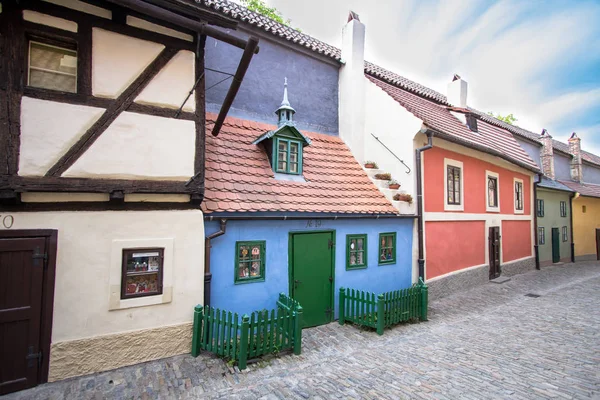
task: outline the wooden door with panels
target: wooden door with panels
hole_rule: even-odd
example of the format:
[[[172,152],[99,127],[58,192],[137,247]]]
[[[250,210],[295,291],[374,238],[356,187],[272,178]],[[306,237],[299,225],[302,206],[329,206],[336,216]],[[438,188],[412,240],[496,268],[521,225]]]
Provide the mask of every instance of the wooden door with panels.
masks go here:
[[[499,227],[489,227],[489,235],[488,239],[489,243],[489,265],[490,263],[489,279],[494,279],[500,276],[501,272],[500,267],[500,234]]]
[[[321,325],[331,322],[334,316],[333,307],[334,275],[334,231],[321,231],[319,232],[295,233],[290,234],[290,262],[290,292],[293,298],[299,302],[303,308],[302,327],[308,327]]]
[[[0,395],[32,387],[47,381],[52,319],[56,246],[56,231],[32,230],[30,231],[0,231],[0,355]]]
[[[560,262],[561,257],[560,256],[560,237],[559,228],[552,228],[552,263],[556,263]]]

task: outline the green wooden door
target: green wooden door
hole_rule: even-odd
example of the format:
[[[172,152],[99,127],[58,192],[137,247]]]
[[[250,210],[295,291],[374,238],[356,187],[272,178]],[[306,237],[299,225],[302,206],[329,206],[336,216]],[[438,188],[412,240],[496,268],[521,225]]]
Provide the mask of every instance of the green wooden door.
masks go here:
[[[552,228],[552,259],[553,263],[558,263],[560,260],[560,244],[559,229],[557,228]]]
[[[291,235],[291,253],[290,258],[292,262],[290,278],[290,285],[293,298],[297,300],[303,308],[303,328],[325,324],[332,321],[333,315],[334,261],[333,231],[328,232],[304,233],[295,233]]]

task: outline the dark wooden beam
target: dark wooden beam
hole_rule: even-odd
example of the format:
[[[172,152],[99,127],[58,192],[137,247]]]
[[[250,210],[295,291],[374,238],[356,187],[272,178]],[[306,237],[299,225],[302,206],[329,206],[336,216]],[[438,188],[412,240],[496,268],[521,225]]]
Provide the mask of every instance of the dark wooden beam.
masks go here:
[[[164,8],[151,4],[141,0],[106,0],[113,3],[136,11],[143,14],[169,22],[201,34],[205,34],[216,39],[240,48],[245,49],[247,45],[247,41],[207,25],[206,23],[197,21],[168,10]],[[253,48],[254,53],[259,53],[258,45]]]
[[[195,67],[195,75],[198,82],[195,89],[195,118],[196,116],[195,131],[196,134],[195,141],[194,175],[198,175],[199,182],[204,182],[205,160],[205,137],[206,133],[205,126],[206,122],[205,101],[205,53],[206,35],[198,35],[198,38]]]
[[[212,130],[212,135],[217,136],[233,102],[249,66],[255,50],[258,46],[259,39],[253,36],[251,36],[248,41],[235,74],[228,92],[224,100],[219,113]]]
[[[156,193],[183,194],[202,193],[204,188],[202,182],[195,181],[186,186],[186,182],[182,181],[131,180],[123,179],[83,178],[49,177],[34,177],[12,176],[4,175],[0,177],[0,190],[10,189],[16,192],[78,192],[101,193],[110,193],[117,190],[123,191],[123,193]]]
[[[200,19],[212,25],[219,26],[226,29],[237,30],[238,22],[233,18],[224,16],[218,12],[209,9],[203,6],[198,2],[189,2],[185,4],[176,0],[144,0],[147,2],[189,17],[193,19]]]
[[[15,175],[18,171],[20,140],[21,100],[24,77],[25,36],[24,36],[21,11],[15,4],[3,3],[3,9],[0,15],[0,174]]]
[[[172,59],[177,52],[177,49],[165,48],[125,91],[110,105],[99,119],[88,130],[49,170],[45,176],[60,176],[81,157],[81,156],[116,119],[125,110],[133,103],[135,99],[164,66]]]
[[[20,212],[62,211],[139,211],[162,210],[182,210],[199,209],[198,205],[190,202],[166,202],[162,203],[154,202],[134,202],[114,203],[108,201],[104,202],[69,202],[47,203],[4,203],[0,202],[0,211],[5,213]]]

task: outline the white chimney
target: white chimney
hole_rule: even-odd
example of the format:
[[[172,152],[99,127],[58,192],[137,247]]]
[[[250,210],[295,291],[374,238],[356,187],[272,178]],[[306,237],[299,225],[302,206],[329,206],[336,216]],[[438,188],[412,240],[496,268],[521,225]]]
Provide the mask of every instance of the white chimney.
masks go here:
[[[448,84],[447,89],[447,97],[448,103],[456,107],[465,108],[467,107],[467,90],[468,84],[457,74],[455,74],[452,81]]]
[[[357,14],[350,11],[347,24],[343,27],[342,36],[342,47],[341,56],[343,64],[339,73],[339,130],[340,136],[346,143],[360,162],[364,162],[365,120],[365,88],[364,65],[365,25],[361,23]]]

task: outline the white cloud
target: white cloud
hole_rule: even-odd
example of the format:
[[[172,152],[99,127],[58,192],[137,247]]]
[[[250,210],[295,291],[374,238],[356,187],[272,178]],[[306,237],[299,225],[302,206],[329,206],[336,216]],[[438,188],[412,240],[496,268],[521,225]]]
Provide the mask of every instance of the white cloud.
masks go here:
[[[543,128],[563,129],[568,126],[582,126],[592,144],[599,135],[598,118],[590,122],[588,116],[600,113],[600,80],[598,76],[585,80],[573,75],[583,65],[589,65],[593,62],[600,63],[600,2],[526,2],[515,0],[501,0],[491,4],[482,0],[440,1],[399,0],[380,0],[376,1],[350,0],[306,1],[267,0],[303,31],[336,46],[341,44],[341,28],[345,24],[348,10],[356,11],[367,28],[366,55],[367,59],[438,91],[444,93],[447,83],[454,73],[458,73],[469,82],[469,104],[484,111],[492,111],[503,114],[513,113],[519,119],[518,124],[537,133]]]

